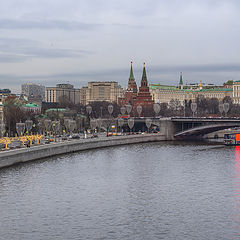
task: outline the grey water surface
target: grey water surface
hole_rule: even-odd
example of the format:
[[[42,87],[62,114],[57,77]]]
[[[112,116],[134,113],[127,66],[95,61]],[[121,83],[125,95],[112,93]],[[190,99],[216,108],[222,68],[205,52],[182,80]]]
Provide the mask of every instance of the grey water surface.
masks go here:
[[[182,239],[186,240],[201,239],[240,239],[240,148],[210,145],[198,143],[166,143],[160,142],[101,149],[93,151],[87,151],[18,165],[0,170],[0,240],[71,240],[75,239],[106,240],[124,239],[129,240]]]

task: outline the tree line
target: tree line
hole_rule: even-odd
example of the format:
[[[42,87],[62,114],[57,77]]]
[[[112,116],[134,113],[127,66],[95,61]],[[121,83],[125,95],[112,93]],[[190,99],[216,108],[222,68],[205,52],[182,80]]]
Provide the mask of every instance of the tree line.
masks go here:
[[[20,122],[24,122],[27,120],[33,120],[33,131],[39,131],[39,123],[41,118],[42,117],[31,111],[26,111],[26,109],[22,108],[22,102],[18,98],[9,96],[4,103],[4,118],[6,129],[9,135],[13,136],[16,132],[16,123]],[[81,125],[88,126],[90,118],[109,118],[110,116],[108,108],[109,102],[104,101],[91,103],[92,110],[89,115],[85,105],[79,104],[74,104],[65,98],[61,98],[56,108],[64,108],[68,110],[68,116],[62,116],[72,118],[79,121],[81,121]],[[224,115],[220,113],[219,108],[220,103],[229,103],[229,110],[227,114],[228,117],[240,117],[240,106],[234,103],[230,97],[225,97],[221,102],[216,98],[206,98],[202,96],[198,96],[195,100],[197,107],[196,111],[194,116],[199,117],[219,117]],[[168,103],[160,103],[160,111],[157,117],[161,117],[184,116],[189,117],[193,115],[191,108],[192,101],[185,101],[183,106],[178,99],[173,99]],[[120,111],[121,107],[115,102],[113,102],[113,113],[110,115],[115,118],[121,115]],[[143,112],[140,116],[145,116],[152,117],[156,116],[152,108],[143,108]],[[51,112],[47,114],[47,118],[53,120],[57,119],[63,121],[63,119],[59,119],[60,117],[59,112],[57,111],[55,112]],[[42,107],[42,114],[45,114],[48,107]],[[132,111],[131,116],[134,117],[138,117],[139,115]],[[79,120],[79,116],[83,116],[82,120]]]

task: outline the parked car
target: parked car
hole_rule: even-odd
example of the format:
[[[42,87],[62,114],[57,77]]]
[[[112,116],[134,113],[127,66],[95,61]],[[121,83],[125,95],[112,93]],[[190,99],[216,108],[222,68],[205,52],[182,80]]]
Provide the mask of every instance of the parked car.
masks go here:
[[[71,138],[74,139],[80,139],[80,135],[78,134],[73,134]]]

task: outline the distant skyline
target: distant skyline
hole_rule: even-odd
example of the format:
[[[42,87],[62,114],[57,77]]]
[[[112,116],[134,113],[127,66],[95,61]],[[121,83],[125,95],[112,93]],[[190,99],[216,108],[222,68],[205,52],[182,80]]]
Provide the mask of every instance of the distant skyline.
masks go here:
[[[183,81],[221,84],[229,79],[240,80],[240,43],[239,20],[240,0],[171,0],[167,1],[163,0],[90,0],[9,0],[0,2],[0,88],[9,88],[16,92],[20,92],[20,85],[27,82],[39,83],[48,86],[54,86],[58,83],[70,83],[77,87],[85,86],[89,81],[116,81],[125,88],[127,84],[131,60],[133,61],[134,73],[138,86],[140,82],[143,62],[146,62],[147,72],[149,83],[177,84],[179,80],[179,73],[183,72]]]

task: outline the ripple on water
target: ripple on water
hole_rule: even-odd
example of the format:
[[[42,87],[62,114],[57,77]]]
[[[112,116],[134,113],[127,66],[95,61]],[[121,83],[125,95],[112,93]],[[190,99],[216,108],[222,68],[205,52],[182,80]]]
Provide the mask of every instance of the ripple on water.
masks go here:
[[[0,226],[1,232],[0,239],[30,239],[66,239],[70,240],[75,239],[179,239],[238,239],[240,226],[240,163],[240,154],[237,148],[220,147],[191,143],[151,143],[145,144],[116,147],[78,153],[19,165],[0,170]]]

